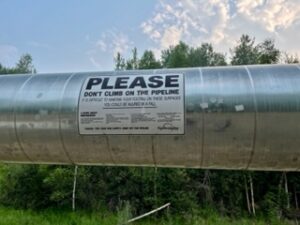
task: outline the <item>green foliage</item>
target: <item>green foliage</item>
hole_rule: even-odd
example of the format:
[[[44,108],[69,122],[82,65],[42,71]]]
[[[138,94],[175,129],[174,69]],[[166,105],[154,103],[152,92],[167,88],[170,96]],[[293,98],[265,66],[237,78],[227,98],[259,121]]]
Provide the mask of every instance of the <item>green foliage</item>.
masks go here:
[[[62,206],[71,205],[71,201],[73,180],[73,175],[72,171],[70,167],[63,167],[59,166],[59,167],[48,168],[48,174],[44,177],[43,182],[51,191],[49,197],[49,201],[56,203],[58,206]]]
[[[221,53],[215,52],[212,45],[208,43],[203,43],[200,47],[192,48],[183,42],[181,42],[177,45],[162,51],[161,58],[161,62],[155,58],[154,53],[149,50],[144,51],[142,57],[138,60],[137,54],[137,50],[135,47],[132,51],[132,58],[127,60],[126,61],[126,67],[125,64],[125,59],[118,53],[115,60],[115,67],[117,70],[124,69],[128,70],[137,69],[157,69],[163,67],[167,68],[190,67],[209,66],[226,65],[226,59],[225,55]]]
[[[25,54],[20,57],[22,58],[20,58],[18,63],[16,64],[15,73],[36,73],[36,71],[33,65],[32,60],[33,62],[31,55],[27,54]]]
[[[211,171],[211,180],[214,194],[213,197],[217,207],[222,214],[226,215],[226,214],[239,216],[242,212],[241,208],[242,209],[246,209],[246,205],[244,195],[244,184],[243,180],[245,175],[248,172],[234,171]]]
[[[13,69],[2,66],[0,62],[0,74],[10,74],[14,73],[14,70]]]
[[[161,68],[161,63],[157,60],[156,60],[153,52],[149,50],[146,50],[143,54],[139,62],[139,69],[156,69]]]
[[[120,225],[126,224],[128,220],[132,218],[131,207],[129,202],[127,201],[123,203],[120,203],[120,205],[117,210],[117,216],[118,220],[117,224]]]
[[[235,46],[231,52],[232,56],[231,63],[233,65],[238,65],[261,64],[271,64],[278,63],[280,59],[280,52],[276,47],[275,49],[275,44],[274,40],[270,39],[266,39],[261,43],[257,45],[255,45],[255,38],[252,38],[248,35],[242,35],[239,41],[237,46]]]
[[[137,48],[134,48],[132,51],[132,59],[128,60],[127,59],[126,66],[126,70],[134,70],[139,68],[139,63],[137,51]]]
[[[31,165],[11,165],[9,166],[3,166],[1,171],[0,196],[0,200],[3,205],[8,205],[13,206],[17,208],[32,208],[30,209],[40,208],[48,206],[47,196],[49,191],[45,185],[44,186],[43,180],[47,172],[45,166]]]
[[[184,42],[180,42],[179,44],[174,47],[172,45],[169,49],[165,50],[162,51],[162,64],[164,67],[171,68],[185,67],[189,67],[189,57],[190,47],[186,44]]]
[[[226,59],[224,54],[215,52],[212,45],[208,43],[204,43],[199,47],[193,48],[189,46],[183,42],[180,42],[179,44],[166,50],[162,51],[162,62],[163,66],[167,68],[185,67],[189,67],[212,66],[217,66],[226,65]]]
[[[258,50],[256,46],[254,45],[255,43],[255,39],[250,37],[249,35],[242,35],[237,46],[234,47],[232,51],[232,55],[231,64],[234,65],[242,65],[257,64],[258,60]]]
[[[191,48],[190,52],[189,53],[189,67],[217,66],[225,65],[227,64],[226,62],[225,55],[220,53],[215,52],[212,45],[208,43],[205,43],[200,46],[201,47],[195,48]]]
[[[261,64],[275,64],[279,62],[280,56],[280,51],[274,47],[276,46],[275,45],[274,40],[271,39],[267,39],[257,46],[258,50],[258,63]]]
[[[147,69],[154,69],[161,68],[161,64],[160,61],[156,60],[154,53],[150,50],[145,50],[141,58],[139,59],[138,57],[137,48],[134,48],[132,51],[132,56],[130,59],[126,60],[123,58],[120,53],[117,53],[116,57],[115,58],[115,69],[118,70],[124,70],[124,69],[128,70]]]
[[[267,215],[267,217],[271,217],[276,216],[278,215],[280,206],[278,202],[279,199],[277,198],[280,197],[280,199],[284,199],[283,196],[284,195],[278,196],[278,193],[274,192],[267,192],[265,196],[263,196],[263,198],[260,204],[262,212],[262,214]],[[281,192],[282,195],[285,192]]]
[[[76,199],[77,209],[101,210],[106,208],[117,212],[124,209],[124,202],[130,203],[130,210],[135,216],[144,213],[169,202],[172,204],[171,212],[184,215],[200,207],[210,207],[216,210],[222,215],[241,216],[246,213],[247,207],[245,193],[244,178],[250,172],[238,171],[230,171],[183,169],[119,167],[90,167],[86,166],[78,168]],[[71,208],[73,178],[74,166],[45,166],[23,165],[2,165],[0,169],[0,198],[1,204],[18,208],[26,208],[37,209],[49,207]],[[287,206],[285,191],[279,185],[282,177],[281,173],[269,172],[252,172],[251,175],[253,179],[256,208],[259,214],[271,217],[279,215]],[[299,188],[299,178],[296,173],[289,175],[289,185],[295,189]]]
[[[126,65],[125,63],[125,59],[120,55],[122,54],[118,52],[115,58],[114,57],[115,65],[115,69],[118,70],[124,70]]]
[[[5,67],[0,64],[0,74],[17,74],[32,73],[36,73],[36,70],[33,65],[33,61],[31,55],[27,54],[25,54],[21,56],[18,62],[15,67],[11,68]]]
[[[285,52],[280,55],[282,55],[282,59],[281,59],[283,63],[290,64],[295,64],[300,62],[299,57],[297,55],[293,55]]]

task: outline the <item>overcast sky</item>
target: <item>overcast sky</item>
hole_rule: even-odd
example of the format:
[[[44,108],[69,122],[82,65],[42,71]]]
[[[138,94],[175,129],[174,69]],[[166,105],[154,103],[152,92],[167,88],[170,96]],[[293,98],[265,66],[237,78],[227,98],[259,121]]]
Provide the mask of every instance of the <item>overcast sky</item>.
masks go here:
[[[0,7],[1,11],[0,18],[0,63],[6,66],[13,66],[21,54],[29,53],[33,56],[34,64],[39,72],[65,72],[80,71],[113,70],[113,55],[119,51],[125,56],[129,55],[132,48],[136,46],[140,53],[146,49],[152,49],[158,57],[161,50],[176,44],[181,40],[193,46],[197,46],[203,42],[211,42],[218,51],[226,53],[230,57],[229,48],[236,44],[239,37],[244,33],[256,37],[256,41],[261,41],[265,38],[274,38],[278,47],[283,50],[300,55],[300,0],[185,0],[181,1],[169,0],[146,1],[138,0],[109,0],[105,1],[93,0],[50,0],[46,1],[28,0],[0,0]]]

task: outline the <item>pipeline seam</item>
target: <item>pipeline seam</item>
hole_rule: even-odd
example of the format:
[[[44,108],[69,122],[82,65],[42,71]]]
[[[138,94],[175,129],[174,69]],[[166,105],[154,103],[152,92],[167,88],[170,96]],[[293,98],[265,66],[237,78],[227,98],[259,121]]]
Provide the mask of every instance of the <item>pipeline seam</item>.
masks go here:
[[[254,131],[252,145],[252,151],[251,151],[249,160],[245,169],[246,170],[248,170],[253,159],[255,152],[256,145],[257,131],[257,113],[258,115],[257,100],[255,94],[255,89],[253,80],[250,72],[247,66],[244,66],[245,69],[247,73],[248,77],[249,78],[253,93],[253,100],[255,112],[254,113]]]
[[[116,161],[114,157],[114,152],[112,151],[109,139],[109,137],[106,133],[105,136],[105,138],[108,150],[111,160],[113,164],[117,165]],[[113,70],[113,75],[111,76],[115,76],[119,74],[118,72],[120,71],[116,70],[114,72]]]
[[[157,166],[157,162],[155,154],[155,153],[154,138],[152,134],[151,139],[151,146],[152,158],[155,169]]]
[[[109,138],[107,134],[102,134],[104,135],[107,147],[108,153],[110,157],[112,164],[116,165],[116,162],[113,156],[113,152],[112,152],[109,140]],[[77,105],[78,110],[77,108],[77,111],[76,120],[78,119],[79,109],[80,93],[79,93]],[[113,71],[113,76],[118,74],[117,72],[119,71]],[[100,73],[100,76],[107,76],[107,75]],[[84,82],[83,82],[80,89],[81,90],[84,84]],[[78,133],[79,131],[79,124],[78,126]],[[97,74],[92,75],[95,76],[97,76]],[[87,76],[86,77],[86,78],[90,76],[89,75]],[[83,141],[84,142],[85,142],[84,138]],[[98,75],[99,77],[99,74]]]
[[[296,66],[300,71],[300,64],[296,64]],[[297,168],[296,170],[297,172],[300,171],[300,168]]]
[[[63,87],[63,89],[61,93],[59,105],[58,111],[59,127],[59,135],[62,146],[63,151],[68,159],[71,163],[71,164],[75,165],[75,163],[70,156],[67,150],[64,140],[62,136],[61,119],[61,115],[62,103],[66,88],[66,87],[69,83],[72,78],[73,78],[76,73],[74,73],[70,75],[70,76],[66,81]]]
[[[155,168],[157,168],[157,162],[155,150],[154,140],[154,136],[152,135],[151,135],[151,150],[153,163]],[[153,72],[153,74],[157,74],[156,71],[157,73],[157,69],[154,69]]]
[[[21,86],[16,93],[14,97],[13,104],[13,114],[14,126],[15,136],[19,146],[21,150],[25,156],[30,162],[34,163],[33,161],[25,151],[25,150],[22,144],[21,143],[20,138],[18,134],[18,132],[16,120],[16,103],[19,95],[25,86],[34,76],[35,75],[30,75],[30,76]]]
[[[204,122],[205,124],[205,108],[204,110],[201,106],[202,114],[201,119],[202,121],[202,125],[201,129],[202,127],[201,142],[201,152],[200,150],[201,154],[200,163],[200,167],[201,169],[204,163],[204,148],[205,132],[204,134],[205,127]],[[199,68],[200,82],[201,91],[203,90],[204,83],[203,80],[203,75],[202,70],[203,69]],[[204,103],[204,99],[203,92],[201,92],[201,98],[202,103]]]
[[[112,150],[111,149],[108,135],[105,134],[106,143],[108,148],[108,150],[112,163],[116,165],[116,162],[113,156]]]

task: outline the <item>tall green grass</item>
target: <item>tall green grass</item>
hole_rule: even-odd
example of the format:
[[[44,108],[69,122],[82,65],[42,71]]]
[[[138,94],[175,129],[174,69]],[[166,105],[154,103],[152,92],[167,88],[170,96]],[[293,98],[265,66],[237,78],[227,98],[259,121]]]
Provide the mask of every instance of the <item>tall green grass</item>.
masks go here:
[[[97,213],[75,212],[66,211],[48,210],[39,211],[25,210],[19,210],[0,207],[0,224],[3,225],[51,225],[55,224],[64,225],[77,225],[81,224],[88,225],[113,225],[117,224],[117,217],[109,213],[101,212]]]
[[[0,225],[117,225],[120,221],[125,219],[123,213],[117,213],[113,214],[105,211],[94,212],[92,213],[80,211],[76,212],[53,210],[34,211],[28,210],[20,210],[2,207],[0,207]],[[153,217],[143,219],[137,222],[131,223],[134,225],[264,225],[268,224],[281,225],[293,224],[275,219],[264,219],[244,218],[234,219],[227,217],[222,217],[213,212],[201,216],[201,214],[194,216],[189,215],[177,216],[167,215],[159,219],[155,219],[155,216]]]

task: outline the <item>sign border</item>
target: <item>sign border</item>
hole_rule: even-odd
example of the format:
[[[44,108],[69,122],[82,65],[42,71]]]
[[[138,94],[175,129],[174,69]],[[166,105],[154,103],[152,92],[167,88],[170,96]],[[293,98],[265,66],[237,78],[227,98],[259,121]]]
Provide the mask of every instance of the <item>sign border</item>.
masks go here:
[[[84,79],[79,92],[78,101],[76,112],[76,117],[78,134],[81,136],[98,136],[103,135],[108,136],[112,135],[125,136],[127,135],[132,136],[161,136],[159,135],[168,136],[184,136],[186,133],[186,109],[185,104],[186,100],[185,89],[185,73],[169,73],[145,74],[127,74],[123,73],[125,74],[113,74],[103,75],[105,74],[98,75],[94,75],[88,76]],[[162,75],[164,76],[169,75],[177,75],[175,74],[182,75],[183,85],[183,102],[182,100],[183,108],[183,133],[179,134],[159,134],[155,133],[141,134],[95,134],[84,134],[80,133],[80,129],[79,127],[80,122],[79,107],[81,94],[87,79],[89,79],[93,77],[101,77],[106,76],[104,77],[111,76],[143,76]]]

